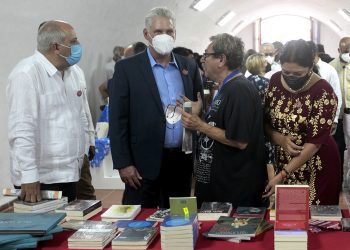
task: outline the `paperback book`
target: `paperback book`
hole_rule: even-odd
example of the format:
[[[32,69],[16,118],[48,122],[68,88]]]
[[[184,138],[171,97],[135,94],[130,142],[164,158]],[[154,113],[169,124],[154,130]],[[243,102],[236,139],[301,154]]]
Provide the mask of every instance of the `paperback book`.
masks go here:
[[[156,211],[145,220],[152,221],[157,221],[162,222],[167,215],[170,215],[170,209],[160,209]]]
[[[198,212],[198,219],[201,220],[217,220],[221,216],[230,216],[232,209],[232,204],[228,202],[203,202]]]
[[[174,216],[178,215],[179,216],[186,216],[192,214],[197,214],[197,201],[196,197],[171,197],[169,198],[170,206],[170,215]]]
[[[156,227],[158,223],[157,221],[138,220],[118,220],[115,224],[115,225],[118,230],[118,231],[122,231],[126,229],[127,228],[149,228]]]
[[[264,218],[265,217],[266,209],[265,207],[237,207],[235,214],[235,216],[252,217]]]
[[[317,220],[332,221],[341,221],[342,216],[340,207],[338,206],[340,205],[312,205],[310,209],[311,209],[311,219]]]
[[[100,200],[75,200],[55,210],[58,213],[66,213],[68,217],[81,217],[86,215],[98,208],[101,207],[102,204]]]
[[[101,215],[101,219],[104,221],[116,221],[120,219],[130,219],[130,220],[134,219],[141,210],[141,205],[112,205],[110,208]]]

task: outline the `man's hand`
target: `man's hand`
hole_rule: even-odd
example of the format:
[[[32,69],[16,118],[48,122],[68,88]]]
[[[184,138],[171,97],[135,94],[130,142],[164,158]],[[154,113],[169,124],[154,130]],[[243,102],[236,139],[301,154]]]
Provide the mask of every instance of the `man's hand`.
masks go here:
[[[42,198],[41,197],[40,182],[37,182],[33,183],[21,184],[21,192],[20,199],[25,201],[34,203],[35,202],[41,201]]]
[[[296,145],[294,142],[297,139],[289,135],[288,136],[284,136],[283,140],[281,145],[284,151],[285,151],[291,156],[298,156],[303,148],[304,147]]]
[[[177,106],[181,107],[182,109],[184,101],[185,102],[191,102],[192,104],[192,114],[199,115],[201,113],[202,109],[203,102],[201,97],[200,92],[197,92],[197,101],[195,102],[193,102],[185,96],[181,96],[181,99],[178,99],[177,102]]]
[[[88,157],[89,161],[92,161],[95,155],[95,146],[90,146],[89,149],[88,155],[89,153]]]
[[[278,174],[276,175],[270,180],[265,188],[264,193],[262,197],[265,198],[270,196],[274,193],[275,189],[275,187],[276,185],[281,183],[282,182],[282,178],[281,174]]]
[[[142,180],[142,178],[138,172],[135,166],[131,165],[124,168],[120,169],[119,170],[119,174],[123,182],[128,185],[135,189],[137,189],[142,186],[141,185],[140,180]]]

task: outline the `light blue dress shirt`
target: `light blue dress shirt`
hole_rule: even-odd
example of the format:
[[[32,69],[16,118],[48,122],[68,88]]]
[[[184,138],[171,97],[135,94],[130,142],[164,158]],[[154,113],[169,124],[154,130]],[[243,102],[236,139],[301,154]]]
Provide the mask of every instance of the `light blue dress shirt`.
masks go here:
[[[180,71],[178,66],[173,55],[172,54],[172,59],[168,66],[164,67],[156,62],[147,47],[148,58],[149,57],[152,69],[156,82],[162,103],[164,112],[169,105],[176,105],[176,100],[180,98],[180,96],[185,94],[184,89],[183,83]],[[166,131],[164,145],[165,148],[174,148],[182,146],[182,141],[183,129],[182,124],[180,119],[177,123],[173,124],[166,123]]]

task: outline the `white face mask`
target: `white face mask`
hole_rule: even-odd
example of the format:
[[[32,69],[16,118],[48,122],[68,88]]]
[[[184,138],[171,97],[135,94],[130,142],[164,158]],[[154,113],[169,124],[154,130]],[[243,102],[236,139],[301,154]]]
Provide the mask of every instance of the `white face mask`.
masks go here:
[[[162,35],[157,35],[154,37],[153,37],[151,46],[155,49],[156,52],[162,55],[170,54],[174,47],[174,45],[175,41],[173,37],[166,34],[160,34]]]
[[[271,64],[274,62],[275,58],[272,56],[266,56],[265,58],[268,63]]]
[[[341,56],[341,58],[344,62],[349,63],[350,61],[350,53],[342,53]]]

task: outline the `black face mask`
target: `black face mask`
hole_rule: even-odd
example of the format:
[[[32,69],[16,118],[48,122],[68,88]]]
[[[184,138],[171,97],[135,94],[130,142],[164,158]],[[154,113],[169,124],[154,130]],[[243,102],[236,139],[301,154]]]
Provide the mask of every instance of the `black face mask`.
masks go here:
[[[290,88],[294,90],[298,90],[302,88],[308,80],[310,78],[310,74],[309,73],[304,76],[300,77],[292,75],[289,75],[291,76],[282,73],[284,80]]]

